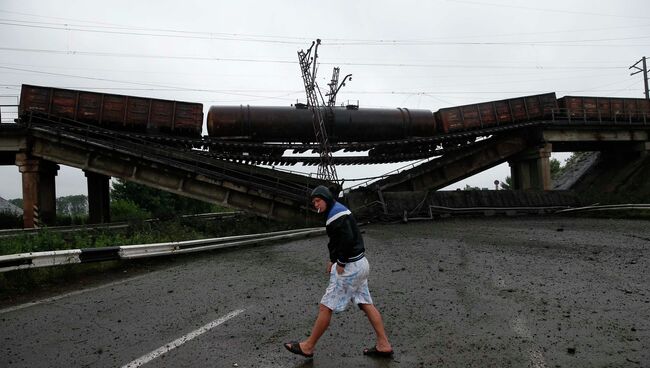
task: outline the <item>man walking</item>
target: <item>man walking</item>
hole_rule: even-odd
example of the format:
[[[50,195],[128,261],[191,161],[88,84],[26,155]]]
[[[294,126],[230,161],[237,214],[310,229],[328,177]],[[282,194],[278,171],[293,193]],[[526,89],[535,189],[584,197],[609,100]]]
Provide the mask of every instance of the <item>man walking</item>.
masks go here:
[[[309,358],[313,357],[316,344],[328,327],[333,313],[344,311],[349,302],[353,301],[366,315],[376,334],[375,346],[363,350],[364,355],[383,357],[390,357],[394,354],[392,347],[388,340],[381,315],[373,303],[368,287],[369,264],[365,256],[364,242],[356,222],[349,209],[340,203],[336,202],[330,191],[325,186],[318,186],[311,194],[311,201],[318,213],[326,214],[326,228],[329,239],[328,247],[329,251],[329,261],[327,265],[327,271],[330,275],[329,284],[320,302],[319,311],[310,336],[305,340],[301,342],[296,341],[284,344],[285,348],[294,354],[298,354]]]

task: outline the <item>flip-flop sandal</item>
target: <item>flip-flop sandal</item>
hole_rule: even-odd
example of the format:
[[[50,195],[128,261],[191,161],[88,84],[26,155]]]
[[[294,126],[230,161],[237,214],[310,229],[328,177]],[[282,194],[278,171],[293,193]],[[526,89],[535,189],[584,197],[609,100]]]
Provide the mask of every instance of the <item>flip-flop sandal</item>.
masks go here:
[[[363,350],[363,354],[369,356],[380,357],[385,358],[389,358],[393,356],[394,352],[393,350],[389,351],[380,351],[375,347],[370,347],[372,348],[367,348]]]
[[[304,353],[300,347],[299,342],[293,341],[291,342],[283,344],[285,348],[292,353],[303,356],[307,358],[312,358],[313,356],[313,352],[312,354],[308,354]]]

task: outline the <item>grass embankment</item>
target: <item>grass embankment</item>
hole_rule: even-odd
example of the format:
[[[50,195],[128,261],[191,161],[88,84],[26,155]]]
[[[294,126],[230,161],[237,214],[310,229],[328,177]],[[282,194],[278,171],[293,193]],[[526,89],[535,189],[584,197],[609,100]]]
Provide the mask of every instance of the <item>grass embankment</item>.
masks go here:
[[[55,250],[93,248],[137,244],[179,241],[285,230],[298,227],[291,224],[282,223],[255,217],[238,216],[233,218],[221,219],[214,221],[183,220],[179,219],[148,223],[140,222],[120,231],[92,230],[69,233],[58,233],[44,229],[36,235],[23,235],[2,239],[0,243],[0,254],[12,254]],[[18,270],[0,273],[0,295],[4,294],[8,298],[38,289],[46,289],[52,286],[78,280],[102,272],[119,269],[146,268],[158,260],[142,260],[141,261],[123,262],[115,261]]]
[[[276,222],[253,217],[240,216],[235,218],[220,219],[215,221],[188,220],[180,219],[152,222],[141,222],[133,223],[127,228],[120,230],[90,229],[82,231],[70,232],[60,232],[50,231],[46,228],[42,229],[39,233],[31,235],[20,235],[2,240],[0,247],[0,255],[71,249],[95,248],[136,244],[179,241],[227,236],[272,231],[286,230],[294,227],[289,224]]]

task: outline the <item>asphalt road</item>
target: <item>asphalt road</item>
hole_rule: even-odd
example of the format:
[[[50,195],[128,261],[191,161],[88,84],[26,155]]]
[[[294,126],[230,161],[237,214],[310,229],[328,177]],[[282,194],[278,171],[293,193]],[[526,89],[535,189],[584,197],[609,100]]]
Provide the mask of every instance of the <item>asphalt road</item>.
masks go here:
[[[260,247],[208,253],[166,260],[144,272],[111,272],[84,289],[59,291],[33,296],[34,303],[3,307],[0,311],[0,367],[219,367],[650,367],[650,223],[643,221],[527,217],[461,219],[364,227],[366,246],[371,266],[370,288],[397,354],[389,361],[362,356],[362,348],[374,345],[373,332],[363,313],[354,307],[334,316],[328,332],[322,338],[312,361],[289,353],[281,346],[286,341],[303,338],[309,333],[326,283],[325,263],[327,259],[326,236]]]

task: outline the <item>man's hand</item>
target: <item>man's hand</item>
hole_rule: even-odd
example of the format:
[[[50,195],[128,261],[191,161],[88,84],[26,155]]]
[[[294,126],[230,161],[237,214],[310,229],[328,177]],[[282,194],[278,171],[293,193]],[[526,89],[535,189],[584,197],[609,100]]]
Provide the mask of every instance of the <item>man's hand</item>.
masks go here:
[[[330,274],[331,273],[331,269],[333,264],[331,261],[328,261],[327,264],[327,274]]]
[[[343,274],[344,270],[344,267],[341,266],[337,264],[336,267],[337,274]]]

